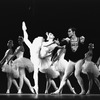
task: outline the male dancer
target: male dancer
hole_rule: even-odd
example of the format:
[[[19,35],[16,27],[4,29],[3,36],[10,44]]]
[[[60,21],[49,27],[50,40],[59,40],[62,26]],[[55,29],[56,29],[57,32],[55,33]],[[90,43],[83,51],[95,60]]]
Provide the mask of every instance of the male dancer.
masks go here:
[[[74,28],[69,28],[68,31],[68,37],[63,39],[63,43],[62,41],[61,44],[62,46],[65,42],[66,46],[66,49],[67,47],[66,52],[66,56],[69,61],[68,65],[65,70],[65,73],[60,84],[60,86],[58,90],[53,93],[59,93],[62,89],[66,82],[66,81],[71,74],[72,74],[75,68],[75,72],[74,73],[77,80],[81,88],[81,93],[79,94],[84,94],[85,92],[84,86],[83,85],[83,81],[80,75],[82,68],[82,66],[84,62],[83,61],[84,56],[83,52],[82,54],[84,46],[83,48],[82,45],[84,44],[85,38],[84,36],[78,37],[77,38],[75,31],[77,30]],[[82,47],[82,49],[80,48]]]

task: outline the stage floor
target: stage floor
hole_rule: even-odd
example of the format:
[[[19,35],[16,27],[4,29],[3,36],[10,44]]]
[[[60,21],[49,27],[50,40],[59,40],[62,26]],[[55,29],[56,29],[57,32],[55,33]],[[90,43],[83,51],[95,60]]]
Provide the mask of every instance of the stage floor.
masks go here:
[[[76,94],[78,95],[72,94],[58,94],[60,95],[56,94],[53,95],[49,94],[37,94],[39,95],[33,94],[0,94],[0,100],[4,100],[2,99],[7,100],[7,99],[12,100],[17,100],[21,99],[26,100],[27,98],[27,100],[31,99],[35,100],[33,99],[39,99],[37,100],[42,99],[43,100],[47,99],[48,100],[49,99],[51,100],[58,99],[56,100],[60,99],[73,100],[73,99],[78,100],[100,100],[100,94],[94,94],[84,95],[80,95]]]

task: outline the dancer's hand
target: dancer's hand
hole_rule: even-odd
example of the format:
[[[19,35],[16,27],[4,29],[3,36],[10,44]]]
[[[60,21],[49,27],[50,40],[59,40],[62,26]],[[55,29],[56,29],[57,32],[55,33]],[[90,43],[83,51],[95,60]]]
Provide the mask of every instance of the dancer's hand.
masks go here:
[[[83,43],[84,43],[85,39],[85,37],[83,36],[80,37],[80,42]]]
[[[55,42],[55,43],[59,45],[60,44],[59,39],[53,41]]]
[[[22,28],[25,32],[27,29],[25,22],[23,20],[22,24]]]
[[[70,40],[68,37],[67,38],[63,38],[62,41],[66,41],[69,42]]]
[[[67,37],[65,40],[68,42],[71,40]]]

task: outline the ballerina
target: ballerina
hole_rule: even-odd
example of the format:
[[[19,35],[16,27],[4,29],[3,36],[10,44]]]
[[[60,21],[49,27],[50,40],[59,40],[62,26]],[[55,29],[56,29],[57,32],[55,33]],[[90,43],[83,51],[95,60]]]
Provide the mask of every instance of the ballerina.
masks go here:
[[[9,59],[13,56],[13,52],[12,48],[14,44],[13,45],[13,40],[9,40],[7,44],[8,48],[8,49],[5,54],[3,58],[0,62],[2,68],[2,72],[8,73],[7,74],[7,78],[8,82],[7,89],[6,93],[10,93],[10,91],[12,83],[16,86],[17,90],[19,90],[19,87],[16,80],[14,79],[19,77],[19,73],[18,68],[16,68],[12,67],[12,62],[14,61],[10,60],[8,64],[7,63]]]
[[[98,79],[98,78],[100,74],[99,69],[95,63],[93,61],[92,63],[93,54],[94,44],[90,43],[88,47],[89,51],[86,53],[84,58],[85,62],[82,67],[82,73],[87,74],[89,81],[89,85],[88,90],[86,94],[90,94],[90,91],[92,87],[93,81],[94,79],[94,81],[98,87],[100,91],[100,83]]]
[[[56,84],[53,79],[58,78],[56,77],[60,77],[60,80],[62,80],[62,77],[64,74],[65,69],[67,65],[67,62],[64,58],[65,53],[66,49],[65,51],[65,46],[60,46],[59,41],[54,39],[55,37],[52,33],[48,33],[48,35],[46,32],[47,38],[48,41],[46,43],[45,40],[42,44],[40,54],[41,64],[41,68],[40,66],[39,71],[46,74],[46,82],[47,80],[46,85],[45,93],[48,93],[48,91],[51,85],[53,86],[56,91],[58,88],[56,85]],[[70,81],[68,80],[67,79],[67,84],[72,92],[75,93],[74,89],[71,85]],[[55,54],[53,54],[53,53],[55,49],[57,53],[57,57],[52,57],[54,56],[53,55],[55,56]],[[63,91],[59,92],[62,93],[62,92]],[[42,58],[41,56],[42,54]]]
[[[20,78],[19,84],[19,88],[18,93],[22,93],[23,82],[25,81],[29,88],[32,93],[34,93],[33,87],[32,87],[30,82],[28,78],[26,76],[25,71],[25,67],[29,72],[33,72],[34,68],[34,66],[30,59],[23,57],[24,53],[25,49],[24,51],[23,41],[23,37],[21,36],[19,36],[18,39],[18,43],[19,45],[16,49],[13,55],[10,59],[11,60],[15,58],[13,57],[18,57],[13,61],[12,66],[15,67],[19,68],[19,80]],[[9,61],[8,62],[9,64]]]
[[[22,24],[22,28],[24,37],[24,41],[25,43],[28,47],[30,51],[30,59],[34,65],[34,72],[33,76],[34,82],[34,87],[33,87],[35,91],[35,92],[37,95],[39,90],[38,87],[38,72],[39,70],[38,69],[40,65],[39,55],[38,51],[39,53],[40,47],[41,46],[43,41],[44,41],[43,37],[37,37],[36,40],[35,38],[31,44],[30,40],[28,39],[28,35],[26,31],[27,29],[24,21]],[[38,42],[38,40],[39,40],[39,41]]]

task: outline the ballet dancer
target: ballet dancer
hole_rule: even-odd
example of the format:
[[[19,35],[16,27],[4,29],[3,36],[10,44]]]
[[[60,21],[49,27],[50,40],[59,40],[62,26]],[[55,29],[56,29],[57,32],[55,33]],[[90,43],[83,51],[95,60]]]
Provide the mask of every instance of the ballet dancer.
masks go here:
[[[41,38],[41,42],[35,43],[37,42],[33,42],[36,40],[33,40],[32,44],[28,38],[28,35],[26,30],[27,30],[24,20],[22,23],[22,28],[24,37],[24,41],[25,43],[28,47],[30,51],[30,58],[32,62],[34,65],[34,72],[33,76],[34,82],[34,87],[33,87],[35,91],[35,92],[37,95],[39,91],[38,84],[38,68],[40,64],[38,51],[39,49],[39,48],[35,46],[40,46],[42,42],[43,41],[44,41],[42,37]],[[39,38],[40,40],[40,37]],[[39,43],[40,43],[40,44],[39,45]]]
[[[100,91],[100,83],[98,79],[98,78],[100,74],[99,70],[96,64],[92,61],[93,55],[94,44],[90,43],[88,47],[89,51],[86,53],[84,58],[85,62],[82,67],[82,73],[87,74],[89,81],[89,86],[86,94],[90,94],[90,91],[92,87],[93,81],[94,79],[94,81],[98,87]]]
[[[17,58],[13,61],[12,66],[15,67],[19,68],[19,80],[20,78],[19,83],[19,88],[18,93],[22,93],[23,82],[25,81],[29,88],[32,93],[34,93],[33,87],[32,87],[30,82],[28,78],[26,76],[25,71],[25,67],[29,72],[33,72],[34,68],[34,66],[30,59],[23,57],[25,49],[24,50],[23,41],[23,37],[22,36],[18,36],[18,43],[19,45],[16,49],[13,55],[10,59],[11,60],[15,58],[16,56]],[[8,62],[9,64],[9,61]]]
[[[4,57],[3,58],[0,62],[2,70],[2,72],[3,72],[7,73],[7,77],[8,83],[7,82],[8,86],[7,84],[7,89],[6,93],[10,93],[10,91],[12,83],[16,86],[17,90],[19,90],[19,87],[16,80],[14,79],[19,77],[19,73],[18,68],[13,68],[12,66],[12,62],[14,61],[10,60],[8,64],[7,63],[9,59],[13,56],[13,52],[12,48],[14,44],[13,45],[13,40],[9,40],[7,44],[8,48],[8,49],[5,53]]]
[[[47,36],[47,40],[49,41],[45,42],[45,40],[42,44],[41,51],[40,50],[40,55],[43,55],[41,59],[41,63],[42,61],[41,65],[42,65],[40,69],[39,68],[40,72],[47,74],[46,75],[46,80],[47,80],[45,93],[48,93],[48,91],[51,85],[53,86],[56,91],[58,88],[56,85],[56,84],[53,79],[58,78],[56,77],[60,77],[60,81],[61,80],[64,73],[64,70],[67,65],[67,61],[64,59],[65,51],[65,46],[61,46],[59,45],[59,41],[54,39],[55,36],[51,33],[48,33]],[[56,59],[56,62],[53,62],[52,58],[54,59],[53,55],[56,56],[52,53],[56,50],[57,54],[59,57],[56,57],[60,59]],[[71,85],[70,81],[68,80],[67,79],[67,84],[72,92],[75,93],[74,89]],[[51,55],[47,56],[50,51]],[[62,92],[63,91],[59,92],[62,93]],[[51,61],[51,65],[50,63]]]
[[[67,52],[66,53],[68,61],[69,61],[67,67],[66,67],[64,75],[61,82],[60,83],[59,89],[53,93],[55,93],[55,94],[59,93],[62,89],[66,82],[66,81],[70,75],[74,72],[76,78],[81,88],[81,90],[80,94],[85,94],[85,90],[84,88],[83,81],[80,75],[82,68],[84,55],[82,55],[82,52],[84,47],[81,45],[83,45],[85,41],[85,37],[84,36],[78,37],[77,38],[75,31],[76,33],[76,29],[74,28],[69,28],[68,31],[68,37],[63,39],[61,43],[62,46],[65,42],[65,44],[67,49],[66,48]],[[75,68],[75,72],[74,70]]]

